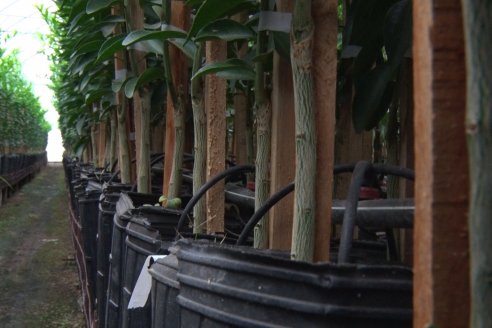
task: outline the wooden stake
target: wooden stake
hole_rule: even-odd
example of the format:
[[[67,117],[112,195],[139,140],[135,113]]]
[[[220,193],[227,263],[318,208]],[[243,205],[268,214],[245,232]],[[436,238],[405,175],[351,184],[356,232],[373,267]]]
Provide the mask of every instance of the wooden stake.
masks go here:
[[[314,261],[329,261],[329,256],[331,225],[331,213],[333,182],[334,150],[336,98],[337,60],[337,54],[336,50],[338,22],[337,9],[338,0],[313,0],[313,18],[315,26],[313,55],[314,73],[316,127],[317,133],[316,150],[317,154],[316,181],[316,220]]]
[[[295,123],[292,72],[290,64],[284,59],[281,58],[278,54],[274,54],[272,82],[273,86],[272,93],[272,144],[271,149],[272,153],[271,158],[271,195],[295,180]],[[270,210],[269,247],[273,249],[289,250],[291,248],[294,193],[286,197]],[[289,0],[277,0],[277,10],[281,12],[292,12],[293,8],[293,2]]]
[[[208,180],[225,169],[226,147],[226,97],[227,85],[225,80],[214,75],[207,75],[205,82],[205,106],[207,113],[207,160],[206,175]],[[224,232],[224,183],[220,181],[217,185],[209,190],[206,195],[207,221],[207,233],[216,233]],[[221,61],[225,60],[227,52],[227,46],[225,42],[221,41],[206,41],[206,59],[207,63]]]
[[[172,98],[168,91],[166,117],[165,145],[164,174],[163,193],[168,196],[171,180],[172,170],[176,143],[175,120],[175,110]],[[174,46],[170,45],[169,50],[173,80],[177,93],[184,95],[181,100],[184,101],[188,100],[188,65],[186,56]],[[184,30],[187,30],[189,25],[189,11],[183,0],[171,0],[171,24]],[[185,102],[182,106],[186,109],[187,106]],[[173,189],[179,188],[181,186],[177,186]]]
[[[461,4],[459,0],[430,0],[428,1],[413,1],[413,36],[415,123],[416,195],[415,195],[416,207],[414,227],[414,316],[413,325],[418,328],[432,326],[439,327],[469,327],[469,275],[467,215],[468,205],[468,166],[466,158],[465,119],[465,71]]]

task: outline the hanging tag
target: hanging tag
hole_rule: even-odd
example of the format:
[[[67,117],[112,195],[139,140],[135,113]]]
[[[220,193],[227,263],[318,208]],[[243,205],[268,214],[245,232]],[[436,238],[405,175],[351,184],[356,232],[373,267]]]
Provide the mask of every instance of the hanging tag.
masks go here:
[[[264,30],[280,32],[290,33],[291,27],[292,18],[292,14],[283,12],[265,11],[261,11],[259,15],[259,19],[258,30],[263,32]]]

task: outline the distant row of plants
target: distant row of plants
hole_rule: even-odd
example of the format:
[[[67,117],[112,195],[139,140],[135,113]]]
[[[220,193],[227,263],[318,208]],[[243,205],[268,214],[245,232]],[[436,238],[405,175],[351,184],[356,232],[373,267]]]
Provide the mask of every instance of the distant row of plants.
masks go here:
[[[13,153],[34,153],[43,152],[47,145],[48,132],[50,131],[50,124],[44,119],[45,110],[43,110],[38,98],[34,95],[32,84],[24,78],[21,69],[21,64],[16,51],[8,53],[2,43],[6,42],[8,38],[4,38],[0,44],[0,153],[4,154]]]

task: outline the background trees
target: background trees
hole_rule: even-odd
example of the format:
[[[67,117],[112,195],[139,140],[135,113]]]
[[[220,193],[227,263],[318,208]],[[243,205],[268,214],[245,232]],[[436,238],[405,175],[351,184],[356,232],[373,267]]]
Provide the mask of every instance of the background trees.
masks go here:
[[[47,144],[47,137],[50,130],[50,125],[44,118],[45,111],[41,107],[39,100],[33,93],[32,86],[22,75],[21,64],[18,59],[16,52],[7,54],[0,42],[0,148],[0,154],[17,153],[37,153],[44,152]]]

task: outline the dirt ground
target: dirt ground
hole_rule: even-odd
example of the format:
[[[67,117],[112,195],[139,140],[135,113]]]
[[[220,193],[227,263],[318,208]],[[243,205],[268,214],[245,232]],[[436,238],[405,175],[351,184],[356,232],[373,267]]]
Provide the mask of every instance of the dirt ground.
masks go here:
[[[0,327],[84,327],[83,315],[81,311],[79,283],[70,234],[67,208],[68,200],[64,182],[63,168],[59,166],[48,166],[4,204],[0,208]]]

